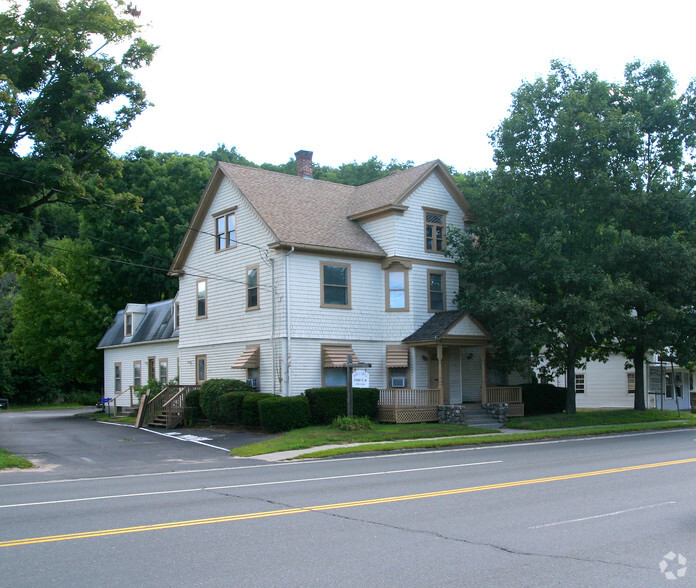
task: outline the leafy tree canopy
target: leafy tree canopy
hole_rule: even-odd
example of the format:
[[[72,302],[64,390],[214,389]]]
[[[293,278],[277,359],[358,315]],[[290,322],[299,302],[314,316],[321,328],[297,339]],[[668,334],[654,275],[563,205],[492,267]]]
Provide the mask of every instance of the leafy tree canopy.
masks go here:
[[[151,61],[157,48],[136,36],[140,28],[135,19],[140,15],[136,9],[120,0],[31,0],[26,4],[13,3],[0,17],[0,209],[28,216],[44,204],[100,195],[100,176],[115,173],[119,165],[107,150],[148,105],[143,89],[133,78],[133,71]],[[5,215],[2,230],[20,231],[27,227],[17,216]],[[119,51],[119,58],[107,53],[109,46]],[[125,49],[113,47],[127,43]]]

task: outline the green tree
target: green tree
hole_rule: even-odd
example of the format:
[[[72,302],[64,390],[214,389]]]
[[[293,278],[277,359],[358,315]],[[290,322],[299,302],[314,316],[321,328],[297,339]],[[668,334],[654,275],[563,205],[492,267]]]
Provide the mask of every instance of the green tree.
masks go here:
[[[103,302],[99,289],[100,278],[107,272],[104,262],[94,257],[91,245],[78,241],[63,239],[44,244],[46,252],[36,256],[31,270],[19,277],[19,294],[15,297],[13,306],[14,326],[10,339],[17,357],[26,365],[39,368],[43,374],[59,385],[65,385],[75,381],[83,383],[97,382],[101,377],[101,353],[95,349],[112,318],[111,311]]]
[[[615,209],[616,225],[615,243],[607,252],[607,267],[614,277],[613,298],[624,310],[616,314],[613,343],[634,364],[636,377],[635,409],[645,409],[644,361],[647,351],[669,349],[685,365],[694,358],[694,333],[690,326],[696,290],[696,209],[694,205],[694,174],[690,156],[696,145],[696,87],[693,81],[683,95],[677,95],[676,84],[667,65],[660,62],[644,65],[635,60],[625,67],[625,80],[616,95],[616,103],[623,115],[634,122],[631,159],[627,166],[631,179],[630,187],[619,195],[620,200]]]
[[[133,79],[133,71],[151,61],[156,48],[137,36],[139,27],[134,20],[140,15],[133,7],[120,0],[31,0],[26,4],[13,3],[0,17],[0,209],[29,216],[42,206],[59,201],[72,201],[81,197],[101,197],[101,177],[118,171],[118,162],[109,154],[109,148],[148,105],[143,88]],[[0,234],[7,231],[20,232],[26,228],[20,217],[4,214]],[[106,53],[108,47],[128,43],[118,59]]]
[[[459,298],[461,306],[480,317],[499,338],[498,342],[510,363],[533,363],[552,373],[565,372],[568,389],[566,412],[575,413],[575,369],[598,354],[596,344],[608,336],[612,313],[607,296],[612,280],[597,259],[606,243],[606,229],[612,220],[606,209],[617,190],[631,181],[623,170],[632,144],[631,125],[613,105],[616,88],[591,73],[577,74],[571,67],[555,61],[547,78],[524,84],[514,93],[510,114],[492,134],[496,167],[490,181],[482,182],[485,188],[470,194],[475,215],[470,235],[453,232],[450,251],[462,268],[462,286]]]

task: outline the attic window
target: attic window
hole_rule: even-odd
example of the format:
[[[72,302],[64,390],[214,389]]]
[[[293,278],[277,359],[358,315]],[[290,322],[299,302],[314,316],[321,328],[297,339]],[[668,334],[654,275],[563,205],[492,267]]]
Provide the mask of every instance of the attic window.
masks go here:
[[[216,251],[218,251],[234,247],[236,246],[236,225],[235,212],[229,212],[215,217],[216,237]]]
[[[127,337],[131,337],[133,333],[133,317],[132,313],[125,313],[124,336]]]
[[[445,221],[446,211],[424,209],[425,235],[425,250],[429,252],[444,253],[446,243],[445,234]]]

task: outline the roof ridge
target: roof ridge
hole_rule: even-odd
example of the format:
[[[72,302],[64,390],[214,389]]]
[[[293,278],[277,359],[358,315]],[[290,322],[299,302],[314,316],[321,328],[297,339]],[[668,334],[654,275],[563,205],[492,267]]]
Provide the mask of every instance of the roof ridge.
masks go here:
[[[292,178],[296,180],[317,183],[323,183],[335,186],[343,186],[354,190],[359,187],[344,183],[321,179],[313,178],[307,178],[294,174],[290,174],[273,170],[268,170],[261,167],[253,166],[247,166],[239,164],[235,164],[226,162],[218,161],[218,164],[228,166],[232,166],[244,169],[253,170],[271,174],[275,174],[284,178]]]

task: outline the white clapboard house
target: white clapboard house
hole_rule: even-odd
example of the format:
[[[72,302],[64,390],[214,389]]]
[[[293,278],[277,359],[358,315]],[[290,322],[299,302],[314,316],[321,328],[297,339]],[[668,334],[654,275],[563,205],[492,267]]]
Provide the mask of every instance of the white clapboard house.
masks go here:
[[[217,163],[170,269],[180,279],[177,300],[148,305],[130,304],[120,312],[99,346],[105,350],[105,395],[119,394],[119,406],[131,402],[126,389],[153,376],[165,382],[178,378],[180,385],[197,385],[209,378],[234,378],[248,381],[261,392],[296,396],[308,388],[346,384],[346,358],[372,365],[367,370],[370,386],[381,389],[382,418],[396,419],[397,405],[420,406],[399,416],[402,420],[433,418],[438,404],[520,402],[519,379],[496,372],[491,366],[490,339],[484,328],[454,305],[459,275],[455,264],[445,253],[448,227],[465,228],[468,205],[443,162],[436,160],[358,187],[312,179],[312,152],[297,151],[297,176],[226,163]],[[578,406],[620,406],[631,399],[627,390],[620,401],[603,396],[590,400],[594,376],[587,376],[585,396]],[[156,312],[162,329],[150,325],[150,315]],[[618,378],[628,378],[622,366],[617,366]],[[166,330],[163,307],[169,309]]]

